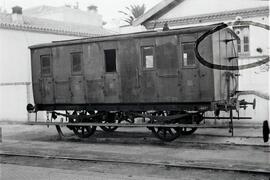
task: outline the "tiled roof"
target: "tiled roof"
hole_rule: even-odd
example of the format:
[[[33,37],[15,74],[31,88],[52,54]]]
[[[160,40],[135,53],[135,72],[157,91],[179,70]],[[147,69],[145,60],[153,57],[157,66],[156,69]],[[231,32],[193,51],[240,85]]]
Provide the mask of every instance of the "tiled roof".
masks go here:
[[[184,17],[167,19],[153,20],[146,21],[144,25],[148,28],[147,29],[159,28],[163,27],[164,23],[166,22],[171,26],[187,25],[194,24],[206,23],[216,21],[224,21],[233,20],[238,16],[242,17],[243,18],[247,18],[263,16],[269,16],[269,8],[270,7],[266,6],[265,7],[261,7],[245,9],[238,10],[226,11],[216,13],[202,14],[194,16],[188,16]]]
[[[252,1],[252,0],[244,2],[245,1],[238,0],[236,5],[236,1],[233,2],[235,3],[230,3],[234,1],[225,1],[228,6],[226,7],[222,6],[214,8],[219,10],[215,12],[211,12],[208,7],[208,6],[204,4],[204,8],[198,8],[202,9],[206,12],[200,12],[202,13],[196,11],[195,14],[187,15],[185,14],[180,16],[179,15],[177,19],[186,19],[194,17],[197,18],[197,16],[212,14],[214,15],[218,15],[219,13],[228,14],[234,13],[240,11],[244,11],[243,13],[248,12],[246,13],[250,13],[249,10],[253,13],[258,10],[268,8],[268,13],[269,11],[269,5],[267,1]],[[141,16],[136,19],[133,23],[134,26],[148,24],[154,21],[161,21],[163,22],[169,19],[160,19],[163,15],[169,12],[174,10],[174,8],[184,2],[192,2],[192,0],[163,0],[160,2]],[[216,3],[217,4],[218,0],[206,1],[198,0],[193,2],[194,4],[192,5],[197,5],[197,6],[203,3],[211,2],[215,1]],[[180,14],[183,12],[178,12],[178,13],[174,11],[174,13]],[[187,13],[188,9],[184,9]],[[211,4],[208,5],[211,6]],[[175,9],[178,10],[180,9]]]
[[[113,34],[113,32],[100,27],[88,25],[79,24],[62,22],[63,21],[58,21],[46,19],[30,17],[22,15],[22,21],[21,23],[17,23],[13,21],[12,20],[12,14],[2,13],[0,13],[0,28],[9,29],[38,32],[47,33],[66,35],[85,37],[89,37],[96,36]]]

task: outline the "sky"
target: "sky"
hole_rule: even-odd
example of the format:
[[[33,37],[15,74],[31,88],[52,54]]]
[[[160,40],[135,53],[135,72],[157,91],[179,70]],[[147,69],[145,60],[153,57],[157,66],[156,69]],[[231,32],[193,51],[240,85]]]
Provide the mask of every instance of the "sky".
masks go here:
[[[125,7],[130,5],[133,4],[138,4],[140,5],[144,3],[146,6],[147,10],[151,8],[159,2],[162,0],[0,0],[0,6],[3,10],[3,8],[7,10],[7,12],[11,12],[11,8],[14,6],[18,5],[22,7],[24,9],[28,8],[42,5],[57,6],[62,6],[66,4],[72,5],[76,5],[76,2],[80,3],[79,4],[79,9],[84,10],[86,10],[87,6],[91,5],[95,5],[98,7],[98,11],[103,17],[103,21],[108,21],[115,18],[120,18],[124,15],[122,15],[117,11],[121,10],[125,10]]]

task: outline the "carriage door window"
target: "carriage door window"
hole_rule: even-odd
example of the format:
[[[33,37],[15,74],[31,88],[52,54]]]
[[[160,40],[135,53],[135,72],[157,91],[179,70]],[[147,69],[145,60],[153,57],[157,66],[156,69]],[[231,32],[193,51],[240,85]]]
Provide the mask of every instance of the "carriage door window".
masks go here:
[[[81,52],[77,52],[75,53],[71,53],[71,57],[72,63],[71,62],[72,66],[72,74],[81,74],[82,70],[82,64],[81,66],[82,62],[81,63],[82,59],[81,61],[82,57],[82,53]]]
[[[47,76],[51,75],[51,56],[49,55],[42,55],[40,56],[41,70],[41,75],[43,76]]]
[[[154,68],[154,47],[152,46],[145,46],[143,47],[142,48],[142,54],[143,66],[145,69],[149,69]]]
[[[194,67],[196,66],[195,62],[196,62],[194,50],[195,45],[192,41],[192,43],[182,43],[182,49],[183,55],[182,53],[183,59],[183,66],[186,67]]]
[[[105,60],[105,68],[106,72],[116,72],[116,50],[114,49],[110,49],[108,50],[104,50]]]

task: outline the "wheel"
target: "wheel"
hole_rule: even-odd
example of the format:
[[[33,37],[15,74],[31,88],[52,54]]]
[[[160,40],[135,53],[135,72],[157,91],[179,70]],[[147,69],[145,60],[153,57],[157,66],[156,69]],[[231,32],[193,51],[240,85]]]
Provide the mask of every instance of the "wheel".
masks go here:
[[[188,124],[192,123],[192,117],[194,118],[193,122],[197,122],[195,123],[198,124],[203,120],[203,116],[201,114],[197,114],[195,115],[187,116],[187,122],[189,122]],[[182,135],[190,135],[194,133],[197,129],[195,126],[195,128],[191,128],[185,127],[183,128],[182,129]]]
[[[96,130],[96,126],[74,126],[73,130],[74,134],[81,138],[87,138],[94,134],[94,133]]]
[[[96,130],[96,126],[71,126],[71,128],[69,129],[73,130],[74,134],[81,138],[87,138],[94,134],[94,133]],[[80,119],[81,118],[75,119],[71,119],[70,117],[69,122],[73,123],[90,122],[91,119],[86,118]],[[88,114],[86,112],[82,112],[77,116],[79,117],[80,115],[84,115]],[[71,114],[73,115],[77,115],[77,112],[75,111]]]
[[[174,140],[180,136],[182,132],[182,128],[178,127],[146,127],[150,130],[151,130],[154,135],[161,140],[166,142],[170,142]],[[155,115],[161,116],[165,116],[170,115],[169,113],[161,112],[157,112]],[[173,120],[169,121],[171,122],[166,122],[168,123],[175,124],[179,123],[177,121],[177,119]],[[151,120],[150,124],[151,123],[155,123],[155,120]]]
[[[120,121],[116,119],[116,113],[106,113],[103,117],[102,123],[120,123]],[[113,132],[119,127],[115,126],[100,126],[101,129],[106,132]]]
[[[106,132],[113,132],[119,127],[115,126],[100,126],[101,129]]]
[[[198,128],[189,128],[186,127],[182,128],[182,135],[190,135],[194,133],[197,129]]]
[[[170,142],[174,140],[180,136],[182,132],[182,128],[174,127],[175,128],[165,127],[154,127],[152,128],[151,126],[151,129],[154,135],[158,138],[163,141]]]

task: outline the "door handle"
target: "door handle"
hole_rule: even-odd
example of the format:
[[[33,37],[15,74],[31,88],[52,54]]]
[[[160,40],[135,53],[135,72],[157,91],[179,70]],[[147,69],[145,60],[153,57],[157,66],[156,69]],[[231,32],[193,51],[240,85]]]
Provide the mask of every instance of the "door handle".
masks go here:
[[[140,86],[140,77],[139,70],[140,69],[136,68],[136,81],[138,89]]]

